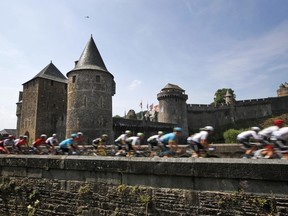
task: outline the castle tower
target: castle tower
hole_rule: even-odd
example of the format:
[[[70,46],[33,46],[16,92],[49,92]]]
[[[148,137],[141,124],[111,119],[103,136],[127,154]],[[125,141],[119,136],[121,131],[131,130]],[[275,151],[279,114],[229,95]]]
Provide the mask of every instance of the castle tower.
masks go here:
[[[227,89],[225,97],[225,102],[227,105],[231,105],[234,104],[234,100],[233,96],[229,90],[230,89]]]
[[[65,136],[65,129],[66,119],[65,119],[67,107],[66,108],[67,102],[67,78],[57,69],[55,65],[51,62],[32,79],[23,84],[23,92],[19,92],[19,100],[17,103],[17,109],[16,113],[17,117],[17,135],[28,135],[30,143],[33,141],[39,136],[44,133],[50,136],[54,133],[57,133],[59,139],[63,139]]]
[[[282,83],[279,87],[279,89],[277,89],[277,96],[279,97],[288,96],[288,83],[286,82],[284,83]]]
[[[159,102],[159,108],[158,121],[161,122],[168,123],[172,123],[182,127],[183,131],[183,135],[188,135],[187,113],[187,106],[186,102],[188,98],[188,97],[185,93],[185,91],[178,86],[173,84],[168,83],[161,91],[161,92],[157,94],[157,98]]]
[[[66,133],[66,137],[70,137],[70,134],[75,133],[79,131],[83,132],[85,139],[85,143],[90,144],[92,140],[104,133],[108,134],[110,137],[112,134],[113,125],[112,116],[112,97],[115,93],[115,84],[113,75],[107,70],[105,65],[93,39],[91,36],[80,58],[76,63],[74,69],[67,73],[68,81],[68,93],[67,114]]]

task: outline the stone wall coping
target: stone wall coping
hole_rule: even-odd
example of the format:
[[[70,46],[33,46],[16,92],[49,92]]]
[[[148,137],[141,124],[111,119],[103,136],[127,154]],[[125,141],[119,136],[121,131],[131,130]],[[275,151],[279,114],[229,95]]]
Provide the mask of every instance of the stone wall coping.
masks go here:
[[[139,158],[133,157],[129,158],[123,157],[107,157],[79,156],[38,155],[0,155],[0,167],[4,168],[7,167],[20,167],[28,169],[59,170],[64,170],[109,173],[123,173],[137,175],[175,176],[208,178],[231,179],[243,179],[275,181],[288,181],[288,161],[276,159],[271,160],[265,159],[256,159],[258,160],[248,159],[218,158]]]

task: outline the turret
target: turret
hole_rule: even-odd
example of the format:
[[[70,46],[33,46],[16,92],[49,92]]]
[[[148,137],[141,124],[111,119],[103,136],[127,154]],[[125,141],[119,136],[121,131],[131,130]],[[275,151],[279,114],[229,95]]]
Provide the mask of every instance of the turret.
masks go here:
[[[157,98],[159,102],[159,108],[158,121],[160,122],[177,124],[175,125],[182,127],[183,131],[183,135],[188,135],[187,113],[187,106],[186,102],[188,98],[188,97],[183,89],[176,85],[168,83],[161,91],[161,92],[157,94]]]
[[[229,89],[227,89],[225,97],[225,102],[227,105],[231,105],[234,104],[234,100],[233,96],[230,92]]]
[[[99,137],[102,133],[112,135],[112,97],[115,93],[115,84],[113,75],[108,71],[92,37],[92,35],[82,54],[73,69],[67,73],[68,81],[67,115],[66,130],[66,137],[69,137],[71,133],[74,133],[79,131],[83,132],[85,138],[85,142],[89,144],[94,138]]]

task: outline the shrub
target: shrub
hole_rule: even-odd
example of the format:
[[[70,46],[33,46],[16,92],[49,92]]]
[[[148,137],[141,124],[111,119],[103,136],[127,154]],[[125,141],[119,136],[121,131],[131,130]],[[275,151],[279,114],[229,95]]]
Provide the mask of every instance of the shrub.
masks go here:
[[[241,133],[242,131],[243,130],[228,129],[230,130],[226,130],[223,135],[224,137],[225,143],[237,143],[237,135]]]

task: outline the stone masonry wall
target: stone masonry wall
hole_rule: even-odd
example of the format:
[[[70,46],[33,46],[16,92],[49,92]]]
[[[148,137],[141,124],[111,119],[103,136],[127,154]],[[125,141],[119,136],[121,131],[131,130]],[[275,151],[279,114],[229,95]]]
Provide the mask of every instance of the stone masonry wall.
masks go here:
[[[0,215],[131,215],[228,215],[288,215],[288,201],[287,168],[288,162],[280,160],[206,159],[159,159],[123,158],[71,156],[4,156],[0,155],[1,174],[0,195]]]

